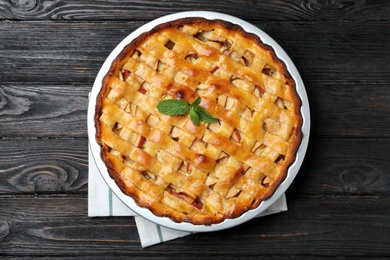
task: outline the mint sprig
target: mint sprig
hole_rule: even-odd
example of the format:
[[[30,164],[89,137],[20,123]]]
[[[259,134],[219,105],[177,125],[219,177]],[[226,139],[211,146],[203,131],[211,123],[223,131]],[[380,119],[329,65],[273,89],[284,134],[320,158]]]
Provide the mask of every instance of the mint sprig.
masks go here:
[[[201,100],[199,96],[190,106],[185,100],[176,100],[170,99],[161,101],[157,106],[158,111],[163,114],[172,116],[189,114],[190,118],[195,125],[199,126],[200,122],[211,123],[216,121],[219,119],[210,115],[204,108],[200,106]]]

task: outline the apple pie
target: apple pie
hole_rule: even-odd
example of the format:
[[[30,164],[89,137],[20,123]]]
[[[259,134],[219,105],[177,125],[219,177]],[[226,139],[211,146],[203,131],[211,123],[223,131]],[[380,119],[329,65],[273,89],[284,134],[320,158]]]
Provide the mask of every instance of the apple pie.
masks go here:
[[[95,116],[96,138],[102,149],[101,155],[110,175],[125,194],[132,197],[139,206],[149,209],[155,216],[168,217],[177,222],[187,222],[197,225],[209,225],[218,223],[230,218],[237,218],[247,211],[258,207],[261,202],[272,196],[280,184],[286,177],[287,171],[295,159],[302,137],[301,101],[296,90],[296,85],[283,62],[277,57],[273,48],[263,43],[258,36],[246,32],[239,26],[226,21],[201,18],[184,18],[162,24],[139,36],[126,46],[116,58],[104,78],[98,95]],[[157,109],[165,101],[165,110]]]

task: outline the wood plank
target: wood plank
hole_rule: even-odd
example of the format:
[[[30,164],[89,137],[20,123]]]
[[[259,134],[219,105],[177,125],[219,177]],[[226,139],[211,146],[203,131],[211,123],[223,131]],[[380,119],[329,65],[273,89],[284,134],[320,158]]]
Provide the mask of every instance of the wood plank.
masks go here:
[[[87,218],[87,198],[0,198],[0,220],[8,225],[11,232],[1,240],[1,254],[5,256],[64,256],[111,256],[153,256],[183,258],[190,256],[196,259],[203,257],[220,256],[231,259],[239,257],[269,256],[276,257],[324,256],[333,257],[351,256],[360,257],[382,257],[390,255],[390,197],[321,197],[302,197],[289,200],[289,211],[284,213],[253,220],[243,225],[228,230],[210,233],[196,234],[145,249],[141,249],[134,220],[130,217]],[[207,251],[198,249],[207,247]]]
[[[2,1],[0,7],[0,19],[25,20],[131,20],[150,20],[174,12],[200,10],[214,11],[227,13],[242,18],[250,20],[290,20],[321,21],[330,19],[335,20],[389,20],[390,6],[387,1],[356,1],[348,2],[339,0],[337,1],[304,1],[300,0],[282,1],[272,3],[260,1],[225,1],[221,2],[202,0],[197,0],[189,2],[183,1],[132,1],[128,0],[124,1],[84,1],[81,3],[75,3],[69,0],[53,1],[38,1]]]
[[[0,140],[1,151],[0,152],[0,194],[10,194],[75,193],[86,193],[87,189],[88,175],[88,141],[85,139],[18,139],[4,140]]]
[[[32,84],[12,85],[0,85],[0,115],[1,133],[2,137],[68,137],[87,137],[87,116],[88,94],[90,90],[90,86],[76,85],[30,85]]]
[[[390,176],[389,172],[390,166],[389,153],[390,140],[354,139],[316,139],[310,143],[304,162],[299,173],[288,191],[290,196],[303,195],[317,195],[321,194],[326,195],[390,195]]]
[[[290,196],[309,195],[390,195],[390,176],[389,172],[390,166],[389,155],[390,140],[328,139],[311,142],[304,163],[301,169],[288,192]],[[0,147],[4,147],[0,152],[0,194],[21,194],[86,193],[88,178],[88,168],[87,139],[82,139],[0,139]]]
[[[123,38],[145,23],[141,22],[133,23],[44,23],[40,22],[30,23],[9,22],[1,24],[0,31],[3,46],[0,50],[0,57],[2,61],[1,77],[3,82],[29,83],[33,82],[37,83],[68,84],[72,85],[85,84],[92,85],[98,71],[108,55]],[[373,21],[371,22],[334,22],[312,23],[288,22],[255,22],[254,24],[262,29],[277,41],[287,52],[298,68],[309,89],[311,85],[324,84],[337,86],[341,84],[362,84],[366,85],[383,84],[389,84],[388,61],[390,57],[390,50],[382,46],[390,46],[390,23]]]
[[[0,35],[2,35],[2,48],[0,48],[0,57],[2,60],[0,74],[3,83],[7,82],[26,83],[49,83],[57,85],[67,85],[75,87],[80,85],[84,86],[88,85],[91,87],[98,72],[104,61],[117,44],[131,32],[144,23],[99,24],[87,23],[89,24],[77,23],[46,23],[38,22],[33,24],[24,22],[20,23],[10,22],[5,22],[0,27]]]
[[[354,85],[344,84],[315,84],[311,85],[306,84],[309,98],[311,112],[312,126],[312,133],[316,136],[328,138],[336,137],[337,138],[389,138],[390,116],[390,89],[387,84],[358,84]]]

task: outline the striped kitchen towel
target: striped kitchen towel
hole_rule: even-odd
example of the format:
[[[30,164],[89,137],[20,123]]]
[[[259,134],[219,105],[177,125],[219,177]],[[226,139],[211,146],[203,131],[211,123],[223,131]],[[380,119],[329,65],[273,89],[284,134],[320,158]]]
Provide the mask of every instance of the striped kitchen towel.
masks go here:
[[[190,232],[179,231],[167,228],[153,223],[139,216],[135,213],[118,199],[108,186],[99,172],[90,151],[89,154],[89,172],[88,195],[88,217],[95,217],[120,216],[134,216],[142,247],[146,247],[191,234]],[[260,215],[258,217],[281,212],[283,211],[287,211],[287,205],[285,195],[284,195],[264,212]]]

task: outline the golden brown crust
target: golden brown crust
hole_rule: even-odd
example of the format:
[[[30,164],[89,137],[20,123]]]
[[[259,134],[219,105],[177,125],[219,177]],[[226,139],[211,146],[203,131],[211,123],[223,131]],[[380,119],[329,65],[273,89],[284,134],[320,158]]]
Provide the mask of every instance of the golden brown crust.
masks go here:
[[[102,158],[106,165],[109,173],[123,192],[134,199],[138,205],[150,209],[156,216],[166,216],[177,222],[187,222],[208,225],[221,222],[225,219],[238,217],[250,209],[258,207],[261,202],[272,196],[282,181],[286,178],[287,170],[293,162],[302,138],[302,118],[300,113],[301,101],[296,91],[296,86],[285,65],[276,55],[273,49],[261,42],[258,36],[245,32],[241,27],[222,20],[207,20],[203,18],[185,18],[159,25],[150,31],[142,34],[125,47],[115,60],[104,79],[102,88],[98,96],[95,115],[96,139],[102,147]],[[159,114],[155,108],[157,103],[163,99],[183,99],[190,103],[198,96],[202,97],[201,105],[211,114],[219,118],[219,122],[195,126],[187,116],[171,117]]]

